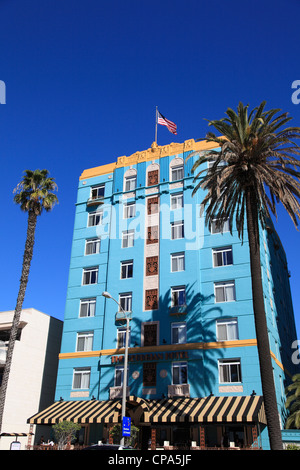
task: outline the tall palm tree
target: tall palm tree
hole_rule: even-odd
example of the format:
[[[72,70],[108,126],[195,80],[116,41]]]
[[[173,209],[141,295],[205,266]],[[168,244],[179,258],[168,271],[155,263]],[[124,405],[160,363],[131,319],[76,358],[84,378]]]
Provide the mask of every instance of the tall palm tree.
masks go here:
[[[22,270],[18,295],[13,320],[7,352],[6,361],[0,391],[0,434],[2,427],[4,406],[5,402],[7,387],[11,366],[14,347],[24,299],[27,285],[31,261],[32,260],[37,218],[44,210],[49,212],[58,200],[54,191],[58,188],[52,177],[51,179],[47,170],[26,170],[22,180],[15,189],[14,201],[20,205],[20,209],[28,213],[28,218],[27,235],[24,252]]]
[[[276,202],[282,203],[296,226],[300,213],[300,207],[298,199],[300,195],[299,173],[297,169],[300,165],[296,157],[300,152],[300,148],[292,140],[300,137],[300,127],[290,127],[282,129],[291,119],[286,113],[281,114],[279,109],[264,110],[266,102],[263,102],[248,115],[248,107],[239,102],[237,113],[231,109],[227,109],[225,119],[209,121],[209,126],[213,126],[222,135],[218,136],[209,131],[204,140],[216,143],[219,148],[210,150],[198,158],[193,167],[196,185],[193,192],[194,194],[200,189],[207,191],[202,203],[206,210],[206,224],[216,219],[220,228],[228,218],[232,228],[234,218],[239,236],[243,242],[244,226],[246,220],[250,253],[253,305],[262,387],[271,449],[282,449],[282,442],[268,337],[261,273],[260,250],[260,226],[265,227],[270,218],[270,212],[277,217],[276,210]],[[207,170],[198,171],[201,164],[213,159],[215,163]]]
[[[300,374],[295,374],[292,378],[292,382],[286,389],[287,398],[285,406],[289,411],[289,417],[288,417],[285,425],[286,429],[300,429]]]

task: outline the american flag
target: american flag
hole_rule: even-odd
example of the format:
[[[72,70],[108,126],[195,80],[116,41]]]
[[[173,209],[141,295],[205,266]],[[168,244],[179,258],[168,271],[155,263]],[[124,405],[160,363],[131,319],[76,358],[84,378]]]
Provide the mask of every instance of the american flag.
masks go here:
[[[177,125],[171,121],[167,119],[159,112],[158,111],[158,115],[157,122],[158,124],[165,125],[171,133],[177,135]]]

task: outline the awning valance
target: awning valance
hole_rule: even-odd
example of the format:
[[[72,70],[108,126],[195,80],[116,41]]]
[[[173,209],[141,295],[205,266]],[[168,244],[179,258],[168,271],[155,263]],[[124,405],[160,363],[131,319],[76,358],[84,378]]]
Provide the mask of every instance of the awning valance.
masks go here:
[[[62,401],[56,402],[44,410],[34,415],[27,420],[27,423],[32,424],[55,424],[61,421],[66,420],[84,424],[85,423],[111,423],[118,422],[118,416],[120,412],[120,406],[119,402],[109,400],[107,401],[91,400],[85,401]]]
[[[182,422],[191,423],[242,422],[257,422],[266,423],[263,399],[261,396],[241,396],[219,397],[212,396],[203,398],[171,398],[153,401],[149,412],[148,419],[149,423],[175,423]]]

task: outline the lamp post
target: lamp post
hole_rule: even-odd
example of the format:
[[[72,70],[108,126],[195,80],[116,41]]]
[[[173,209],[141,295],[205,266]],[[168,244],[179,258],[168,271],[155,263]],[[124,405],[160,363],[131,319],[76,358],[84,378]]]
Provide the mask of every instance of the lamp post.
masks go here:
[[[124,310],[118,301],[111,296],[112,295],[105,291],[101,294],[106,298],[111,299],[115,301],[118,304],[119,308],[122,312],[123,313],[126,320],[126,326],[125,343],[124,366],[123,380],[122,401],[122,421],[123,423],[123,419],[126,415],[126,400],[127,382],[127,378],[128,356],[128,350],[129,328],[129,319]],[[122,445],[124,445],[125,441],[125,437],[122,436],[120,443]]]

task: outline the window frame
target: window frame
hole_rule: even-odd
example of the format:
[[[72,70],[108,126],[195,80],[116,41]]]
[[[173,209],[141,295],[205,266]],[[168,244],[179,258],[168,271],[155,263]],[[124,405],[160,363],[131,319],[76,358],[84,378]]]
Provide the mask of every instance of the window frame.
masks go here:
[[[243,383],[242,382],[241,360],[240,358],[227,358],[229,359],[224,359],[218,360],[219,382],[221,384]],[[234,372],[233,373],[232,369],[235,365],[237,367],[237,371],[238,379],[240,380],[232,380]],[[223,376],[222,378],[224,379],[224,375],[227,375],[230,379],[229,381],[221,380],[221,375]],[[223,366],[225,369],[225,366],[229,366],[229,371],[228,369],[226,373],[223,372]],[[222,374],[221,372],[222,369]]]
[[[88,318],[93,317],[95,316],[96,306],[96,298],[87,298],[85,299],[80,299],[79,316],[79,318]],[[81,315],[81,309],[84,304],[87,304],[87,315]],[[89,314],[90,310],[90,308],[93,303],[94,307],[94,311],[93,315],[91,315]]]
[[[90,192],[90,199],[93,200],[103,199],[105,195],[105,184],[101,184],[93,186],[92,185]],[[99,196],[98,192],[99,190],[103,190],[103,194],[102,195],[100,194]],[[93,196],[93,191],[96,191],[96,195]]]
[[[186,286],[182,285],[183,286],[179,286],[171,287],[171,308],[177,307],[181,307],[186,306]],[[179,292],[184,292],[184,303],[179,303],[180,294],[178,294],[178,303],[175,304],[174,301],[174,294],[177,293],[181,293]]]
[[[184,222],[182,219],[181,221],[177,221],[171,222],[171,240],[175,240],[184,239]],[[182,235],[180,236],[174,236],[176,235]],[[181,226],[181,231],[180,229]]]
[[[87,227],[94,227],[100,225],[102,225],[103,215],[103,210],[99,210],[101,211],[97,211],[89,212],[88,215],[88,222]],[[99,214],[99,222],[97,223],[91,223],[90,224],[91,220],[96,220],[96,218]]]
[[[117,330],[117,348],[125,348],[125,344],[126,338],[127,327],[119,327]],[[128,344],[129,348],[130,347],[131,335],[131,327],[129,327]]]
[[[137,182],[137,174],[133,175],[131,175],[125,176],[125,180],[124,191],[125,192],[135,191],[136,190]],[[130,187],[127,187],[128,186]]]
[[[233,280],[230,280],[226,281],[222,281],[214,282],[214,287],[215,303],[234,302],[236,301],[236,292],[235,281]],[[217,292],[216,294],[217,289],[223,289],[223,296],[224,300],[217,300]],[[232,288],[233,296],[233,300],[227,300],[228,296],[226,287],[228,288]]]
[[[91,267],[87,268],[83,268],[82,283],[82,285],[86,286],[89,285],[95,285],[98,283],[98,279],[99,267]],[[96,273],[95,282],[87,282],[89,283],[84,282],[85,278],[85,274],[89,273],[88,272],[92,273],[94,272]]]
[[[84,255],[87,256],[93,255],[96,254],[100,254],[101,244],[101,238],[99,237],[92,237],[94,238],[89,238],[85,240],[85,248]],[[96,247],[96,251],[91,253],[87,253],[87,250],[90,245],[93,247],[95,246]]]
[[[74,368],[73,371],[72,390],[88,390],[90,387],[91,372],[91,368],[89,367],[82,367],[80,368]],[[88,377],[88,385],[87,387],[83,387],[83,376],[86,374]],[[80,377],[80,386],[74,386],[76,385],[75,380],[79,375]]]
[[[92,351],[93,349],[94,332],[91,330],[87,331],[77,332],[76,345],[76,352]],[[82,340],[83,340],[83,349],[79,349],[79,341]]]
[[[188,365],[187,361],[180,361],[176,362],[173,362],[172,365],[172,385],[184,385],[188,384]],[[175,381],[175,370],[178,371],[178,381]],[[185,369],[186,380],[184,382],[184,378],[182,375],[182,371]]]
[[[135,230],[133,229],[129,230],[126,230],[122,232],[122,248],[130,248],[134,247],[135,234]],[[133,241],[132,242],[132,244],[128,244],[129,240]],[[127,241],[125,246],[125,241]]]
[[[172,166],[171,169],[171,182],[179,181],[183,179],[184,177],[184,167],[183,163],[180,163],[180,164]],[[178,173],[179,175],[181,177],[178,177]]]
[[[234,264],[233,257],[233,250],[232,245],[228,245],[230,246],[227,246],[215,248],[212,249],[213,265],[214,269],[216,267],[222,267],[231,266]],[[231,263],[225,262],[223,261],[227,261],[226,257],[223,256],[227,253],[231,253]],[[222,253],[222,264],[218,264],[214,262],[216,261],[218,262],[218,254]]]
[[[133,277],[133,260],[128,260],[126,261],[121,261],[120,264],[120,279],[132,279]],[[131,275],[132,276],[128,276],[128,266],[132,266]],[[123,277],[123,267],[125,267],[125,270],[126,276]]]
[[[221,318],[216,320],[216,337],[218,342],[227,341],[232,341],[239,340],[238,320],[237,317],[228,318],[230,317],[226,318]],[[225,327],[225,339],[220,336],[222,336],[220,330],[221,326]],[[229,337],[233,334],[230,331],[230,326],[231,326],[235,327],[231,330],[234,332],[233,337]]]
[[[182,209],[184,205],[183,196],[183,191],[179,191],[181,192],[178,192],[170,194],[170,210],[173,210]],[[179,205],[178,202],[178,201],[181,201]],[[175,205],[174,203],[175,201]]]
[[[128,312],[128,313],[132,312],[132,292],[125,292],[123,293],[119,293],[119,305],[123,308],[124,312]],[[129,302],[129,305],[125,305],[123,307],[122,302],[124,299],[126,304]],[[130,309],[127,309],[128,306],[130,306]],[[120,310],[118,311],[122,312],[122,310]]]
[[[123,219],[130,219],[135,217],[136,215],[136,203],[134,202],[125,202],[123,206]],[[131,214],[130,215],[131,209],[133,213]]]
[[[186,322],[172,322],[171,325],[171,344],[186,344],[187,342],[187,326]],[[176,329],[177,331],[178,342],[177,340],[176,342],[174,339],[174,333]],[[183,340],[181,342],[180,340],[180,336],[183,336]]]
[[[181,252],[171,253],[170,257],[171,259],[171,271],[172,273],[177,272],[184,272],[185,270],[185,252],[183,251]],[[183,260],[183,269],[178,269],[174,270],[173,267],[173,261],[176,261],[177,269],[178,267],[178,260]]]

